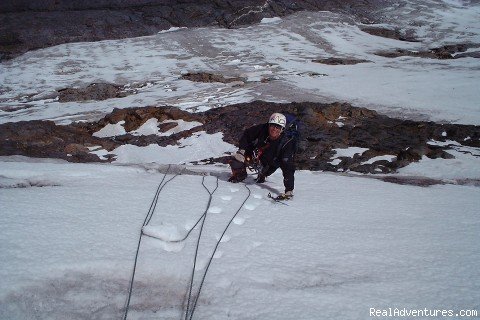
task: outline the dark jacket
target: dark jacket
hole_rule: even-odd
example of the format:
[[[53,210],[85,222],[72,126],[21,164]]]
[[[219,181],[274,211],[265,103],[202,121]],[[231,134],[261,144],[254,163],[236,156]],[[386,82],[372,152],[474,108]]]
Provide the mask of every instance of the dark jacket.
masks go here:
[[[294,190],[294,181],[295,165],[294,161],[295,151],[295,142],[293,139],[289,139],[282,133],[280,137],[276,140],[271,141],[269,137],[268,128],[269,127],[268,123],[263,123],[265,124],[256,125],[245,130],[239,142],[239,148],[245,150],[245,156],[252,156],[254,149],[260,149],[262,153],[259,159],[263,167],[261,174],[268,177],[280,167],[282,171],[284,179],[285,192]]]

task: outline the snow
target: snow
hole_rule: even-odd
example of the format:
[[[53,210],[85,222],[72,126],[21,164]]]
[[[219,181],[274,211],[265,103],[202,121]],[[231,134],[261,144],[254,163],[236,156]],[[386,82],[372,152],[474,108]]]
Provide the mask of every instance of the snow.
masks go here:
[[[223,133],[208,134],[203,131],[194,134],[187,138],[183,138],[178,141],[179,145],[162,147],[155,144],[151,144],[145,147],[141,147],[133,145],[122,145],[109,153],[116,155],[115,163],[148,163],[153,162],[163,164],[179,164],[196,161],[204,160],[213,157],[219,157],[223,155],[227,152],[232,152],[236,151],[236,147],[223,141]]]
[[[108,124],[103,128],[93,134],[93,136],[102,138],[107,137],[112,137],[120,135],[126,134],[126,129],[122,126],[126,123],[123,120],[115,124]]]
[[[361,164],[372,164],[377,161],[386,161],[391,162],[395,160],[396,158],[396,156],[390,155],[385,155],[381,156],[377,156],[372,158],[367,161],[366,161]]]
[[[370,308],[480,310],[480,248],[480,187],[480,150],[449,140],[428,142],[433,146],[444,146],[454,159],[422,159],[387,177],[433,179],[439,183],[428,187],[388,183],[377,179],[383,176],[297,171],[294,199],[285,204],[272,202],[266,195],[283,191],[283,177],[279,171],[257,186],[250,175],[244,184],[228,184],[228,168],[224,165],[191,165],[195,162],[235,152],[235,147],[223,141],[223,133],[209,134],[202,131],[180,140],[177,146],[123,146],[109,152],[96,145],[88,149],[99,155],[116,154],[113,164],[76,164],[54,159],[37,159],[18,156],[0,157],[0,238],[2,258],[0,262],[0,319],[121,319],[123,312],[140,233],[147,235],[142,238],[128,319],[182,319],[200,225],[196,224],[205,212],[194,288],[198,288],[201,276],[213,255],[193,319],[370,319]],[[414,30],[424,43],[403,42],[368,35],[348,16],[326,12],[304,12],[282,18],[264,19],[260,24],[245,28],[233,29],[202,28],[194,29],[175,28],[149,37],[67,44],[34,51],[0,65],[0,123],[50,118],[58,123],[97,120],[115,108],[155,105],[172,105],[193,112],[260,99],[271,101],[345,101],[393,116],[480,125],[478,59],[435,60],[406,57],[391,59],[375,56],[374,51],[402,49],[417,50],[455,43],[480,43],[479,4],[472,1],[407,1],[397,2],[382,12],[386,26]],[[61,103],[51,96],[60,88],[80,86],[102,81],[134,86],[145,84],[135,95],[102,101]],[[217,83],[196,83],[180,79],[181,74],[194,70],[209,71],[249,79],[241,86]],[[168,135],[195,128],[201,123],[176,121],[177,126],[163,134],[159,129],[165,123],[152,119],[130,134],[141,135]],[[310,62],[314,59],[335,56],[364,59],[372,62],[348,66],[329,66]],[[331,163],[366,152],[368,148],[353,147],[336,150]],[[125,134],[124,122],[107,125],[94,135],[103,137]],[[169,169],[150,223],[142,226],[160,182]],[[382,155],[366,161],[392,160],[393,155]],[[214,191],[217,176],[220,181],[208,208],[209,193]],[[261,5],[244,12],[263,10]],[[276,80],[261,84],[264,77]],[[180,241],[193,228],[189,238]]]
[[[334,158],[345,157],[353,157],[358,154],[362,155],[361,154],[366,151],[370,149],[367,148],[355,147],[350,147],[346,148],[337,148],[331,149],[336,152]]]
[[[181,120],[166,120],[161,123],[160,124],[156,118],[149,119],[137,129],[127,132],[134,135],[150,135],[167,136],[178,133],[182,131],[189,130],[201,125],[203,125],[199,122],[193,121],[192,122]],[[93,133],[93,136],[104,138],[107,137],[112,137],[125,134],[127,133],[124,127],[125,122],[123,120],[115,124],[108,124],[97,132]],[[164,132],[160,132],[160,128],[162,124],[166,124],[168,123],[177,123],[177,126]]]
[[[298,182],[294,199],[286,206],[271,202],[266,196],[271,189],[282,189],[282,175],[276,172],[265,185],[254,185],[250,176],[247,186],[253,192],[227,231],[208,272],[194,319],[257,319],[269,317],[275,319],[317,319],[324,316],[334,319],[368,318],[370,308],[442,308],[455,310],[476,308],[480,297],[478,288],[480,253],[478,247],[480,218],[477,213],[480,202],[478,186],[440,185],[427,188],[392,184],[375,180],[301,171],[296,174]],[[40,179],[54,181],[58,186],[19,188],[2,187],[0,201],[9,214],[1,215],[0,238],[2,244],[0,314],[4,319],[56,318],[83,319],[101,315],[107,318],[121,318],[140,229],[162,174],[156,170],[141,167],[88,164],[53,163],[19,159],[3,162],[0,167],[0,176],[12,179]],[[129,319],[177,319],[182,317],[182,301],[187,291],[198,228],[181,244],[145,237],[142,241]],[[170,181],[160,193],[158,206],[145,233],[173,240],[183,236],[206,209],[208,194],[201,184],[202,176],[183,174]],[[197,268],[198,276],[205,270],[207,260],[226,225],[248,194],[246,187],[227,183],[221,170],[219,186],[212,199],[211,212],[207,212]],[[207,176],[205,182],[210,191],[215,187],[215,176]]]

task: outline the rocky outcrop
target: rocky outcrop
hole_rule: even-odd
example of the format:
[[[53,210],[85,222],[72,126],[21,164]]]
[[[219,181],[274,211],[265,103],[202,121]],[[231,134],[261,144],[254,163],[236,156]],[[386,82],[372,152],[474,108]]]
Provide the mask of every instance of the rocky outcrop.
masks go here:
[[[112,149],[118,144],[109,140],[92,137],[86,130],[80,130],[74,126],[59,126],[51,121],[24,121],[22,122],[1,124],[0,135],[2,141],[0,144],[0,155],[21,155],[33,157],[48,158],[58,158],[65,159],[72,162],[88,162],[101,161],[96,155],[89,153],[88,147],[93,146],[101,146],[107,149]]]
[[[68,88],[62,89],[58,91],[58,97],[60,102],[81,101],[91,100],[95,100],[99,101],[108,99],[113,98],[119,98],[127,96],[126,92],[122,90],[123,88],[119,86],[111,84],[99,83],[93,83],[84,88]]]
[[[182,79],[197,82],[212,83],[210,82],[229,83],[235,83],[239,84],[241,83],[243,84],[246,80],[245,78],[237,77],[229,78],[225,78],[223,75],[219,74],[213,74],[204,72],[200,72],[198,73],[187,73],[182,75]]]
[[[404,56],[408,56],[435,59],[453,59],[469,57],[480,58],[480,50],[471,50],[467,52],[470,49],[475,49],[480,48],[480,44],[476,43],[463,43],[465,44],[446,45],[441,47],[428,49],[429,50],[415,51],[403,49],[399,49],[392,51],[382,51],[375,53],[377,55],[389,58],[394,58]],[[361,28],[361,30],[372,35],[401,41],[412,42],[421,42],[415,37],[415,33],[413,30],[409,30],[402,32],[397,29],[392,29],[377,27],[366,26]]]
[[[465,52],[469,49],[475,49],[480,48],[480,44],[459,44],[457,45],[447,45],[442,47],[429,49],[424,51],[414,51],[402,49],[398,49],[394,51],[387,51],[377,52],[376,55],[388,58],[395,58],[403,56],[407,56],[424,58],[437,59],[443,60],[444,59],[454,59],[470,57],[475,58],[480,58],[480,51]]]
[[[371,61],[361,59],[345,58],[341,58],[329,57],[331,58],[319,59],[313,59],[312,62],[330,65],[355,65],[355,64],[371,62]]]
[[[256,23],[265,17],[283,16],[303,10],[318,11],[323,10],[347,12],[357,15],[366,20],[377,7],[384,6],[385,0],[372,0],[364,1],[346,0],[342,1],[328,0],[243,0],[239,1],[217,0],[185,0],[181,1],[167,0],[116,0],[112,1],[102,0],[98,1],[86,0],[82,1],[52,0],[31,1],[23,0],[2,0],[0,4],[0,60],[12,58],[30,50],[71,42],[93,41],[150,35],[162,30],[166,30],[172,27],[195,27],[212,25],[229,28]]]
[[[449,147],[428,143],[433,140],[438,141],[453,140],[463,145],[480,148],[480,127],[468,125],[440,124],[429,122],[420,122],[390,118],[364,108],[355,108],[348,104],[293,103],[283,104],[259,101],[217,108],[201,113],[191,113],[172,107],[156,107],[117,109],[97,122],[87,123],[82,122],[64,126],[57,125],[49,121],[36,121],[0,124],[0,155],[22,155],[36,157],[60,158],[75,162],[110,161],[114,159],[114,154],[106,160],[102,160],[90,152],[89,147],[98,146],[110,151],[121,145],[128,144],[143,146],[154,144],[162,146],[176,145],[180,139],[188,137],[200,130],[210,133],[222,132],[225,141],[236,145],[242,133],[245,129],[266,119],[273,112],[289,112],[297,115],[301,124],[297,165],[299,169],[334,171],[352,171],[364,173],[389,173],[418,160],[425,156],[431,158],[453,158],[448,152]],[[196,121],[203,125],[166,136],[152,135],[135,135],[131,133],[153,117],[160,123],[170,120]],[[122,121],[126,134],[102,138],[93,135],[108,124],[117,124]],[[352,157],[339,157],[332,161],[336,155],[335,148],[359,147],[369,149]],[[215,159],[203,159],[212,162],[227,162],[226,157]],[[177,124],[170,123],[162,131],[170,129]],[[389,155],[391,160],[376,157]]]
[[[401,32],[400,30],[396,29],[391,29],[380,27],[365,26],[360,28],[362,31],[370,34],[376,36],[383,37],[396,40],[410,42],[419,42],[419,40],[415,38],[415,34],[413,30],[409,30],[405,32]]]

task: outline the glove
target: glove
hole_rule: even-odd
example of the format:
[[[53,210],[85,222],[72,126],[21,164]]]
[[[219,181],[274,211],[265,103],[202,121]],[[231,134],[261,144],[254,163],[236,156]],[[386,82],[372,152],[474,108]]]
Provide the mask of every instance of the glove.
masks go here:
[[[245,151],[246,150],[240,149],[235,153],[234,158],[238,161],[244,163],[245,163]]]

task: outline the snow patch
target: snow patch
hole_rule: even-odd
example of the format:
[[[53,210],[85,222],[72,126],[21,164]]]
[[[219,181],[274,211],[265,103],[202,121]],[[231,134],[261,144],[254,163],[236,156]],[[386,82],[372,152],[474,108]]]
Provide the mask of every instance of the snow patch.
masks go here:
[[[358,154],[362,154],[366,151],[370,149],[366,148],[356,147],[349,147],[347,148],[337,148],[333,149],[336,153],[334,157],[332,157],[332,159],[334,158],[345,157],[349,157],[351,158]]]
[[[272,18],[263,18],[260,23],[264,23],[265,24],[279,22],[283,20],[279,17],[274,17]]]
[[[122,126],[126,123],[123,120],[115,124],[108,124],[103,128],[96,132],[92,134],[95,137],[104,138],[108,137],[112,137],[126,134],[126,129]]]
[[[367,161],[361,163],[364,164],[372,164],[377,161],[382,161],[384,160],[390,162],[394,161],[396,158],[396,156],[392,155],[383,155],[381,156],[377,156],[370,159]]]
[[[178,146],[170,146],[163,147],[153,144],[144,147],[140,147],[133,145],[123,145],[109,152],[116,155],[115,163],[150,163],[152,162],[164,164],[184,164],[190,162],[197,161],[212,157],[219,157],[223,155],[227,152],[234,152],[236,147],[223,141],[223,133],[208,134],[203,131],[193,134],[191,137],[179,139]]]

